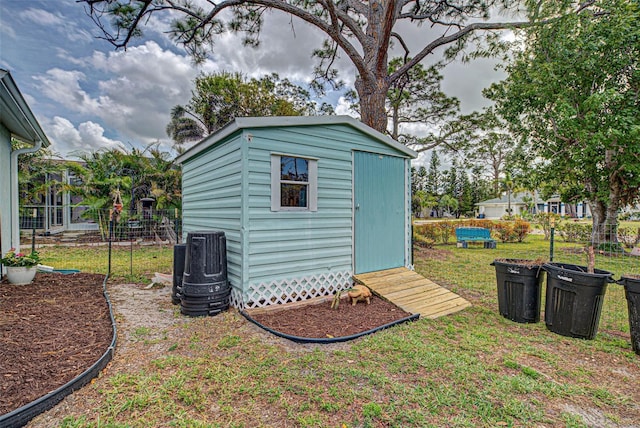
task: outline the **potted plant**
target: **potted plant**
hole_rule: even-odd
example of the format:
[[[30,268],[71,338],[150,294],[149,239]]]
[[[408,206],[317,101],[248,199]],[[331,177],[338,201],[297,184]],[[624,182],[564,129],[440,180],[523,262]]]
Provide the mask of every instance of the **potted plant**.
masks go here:
[[[37,266],[40,261],[39,255],[36,251],[32,251],[30,254],[16,253],[14,248],[11,248],[0,261],[6,268],[7,272],[7,278],[9,282],[18,285],[28,284],[32,282],[36,274]]]

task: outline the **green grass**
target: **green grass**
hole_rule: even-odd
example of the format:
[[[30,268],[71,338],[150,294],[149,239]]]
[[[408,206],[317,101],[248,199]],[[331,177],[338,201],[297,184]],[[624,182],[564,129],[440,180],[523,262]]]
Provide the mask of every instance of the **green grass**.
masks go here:
[[[111,253],[111,277],[136,282],[144,283],[150,281],[156,272],[163,273],[171,273],[173,265],[173,246],[145,245],[124,245],[113,246]],[[103,274],[107,273],[109,269],[109,252],[106,244],[91,246],[59,246],[43,247],[38,249],[43,261],[42,264],[52,266],[57,269],[77,269],[83,272]]]
[[[490,265],[492,261],[499,258],[516,259],[539,259],[550,261],[550,244],[540,235],[531,235],[522,243],[498,243],[495,250],[484,249],[481,244],[471,245],[467,249],[457,248],[454,244],[437,246],[438,249],[445,249],[449,252],[445,259],[430,259],[418,258],[415,262],[416,270],[436,282],[450,286],[454,290],[468,290],[478,294],[483,301],[490,305],[496,302],[496,293],[495,268]],[[627,306],[623,287],[614,283],[607,286],[601,315],[600,328],[604,330],[613,330],[629,333]],[[611,272],[616,280],[622,275],[630,273],[640,273],[640,257],[625,256],[621,257],[596,254],[596,268]],[[577,252],[583,247],[579,244],[567,243],[555,240],[553,262],[573,264],[587,266],[586,254]],[[543,308],[545,299],[543,291]]]
[[[325,427],[430,426],[562,426],[565,422],[578,423],[581,419],[569,413],[558,414],[552,411],[556,403],[566,403],[606,410],[612,420],[627,414],[634,397],[609,390],[610,386],[592,384],[592,374],[564,370],[566,356],[539,350],[549,348],[549,342],[567,342],[547,334],[540,325],[516,326],[481,308],[474,309],[435,321],[422,320],[390,329],[340,347],[316,347],[312,350],[284,348],[240,328],[239,341],[229,349],[229,331],[219,331],[230,321],[237,327],[242,321],[231,314],[197,321],[189,328],[202,328],[203,349],[155,359],[143,369],[106,378],[99,386],[102,402],[97,411],[106,424],[137,426],[279,426]],[[68,426],[98,426],[95,421],[81,418],[67,421]],[[629,368],[640,374],[638,362],[629,358]],[[584,345],[583,353],[593,355],[592,345]],[[565,346],[559,348],[575,352],[574,346]],[[620,349],[614,355],[621,359],[623,354]],[[183,337],[181,344],[188,343],[189,337]]]
[[[416,271],[470,298],[474,306],[461,312],[433,320],[424,319],[400,325],[354,341],[336,345],[297,345],[263,334],[233,310],[214,317],[192,319],[169,313],[182,321],[160,336],[155,329],[133,327],[134,348],[117,354],[113,366],[91,387],[98,398],[91,415],[65,417],[61,427],[136,427],[157,426],[186,427],[263,427],[284,426],[307,427],[531,427],[548,426],[577,427],[590,426],[583,415],[597,415],[607,426],[632,426],[639,419],[637,383],[640,373],[640,359],[630,348],[624,298],[619,285],[609,285],[598,336],[590,341],[567,338],[548,331],[543,324],[518,324],[505,319],[497,313],[495,268],[489,264],[496,258],[548,258],[550,245],[539,236],[530,236],[523,244],[501,244],[494,250],[477,247],[462,249],[452,245],[438,247],[438,257],[415,259]],[[139,265],[153,265],[161,259],[171,271],[171,249],[134,248],[136,259],[132,276],[147,278],[148,268]],[[619,274],[639,271],[637,259],[597,256],[596,267]],[[58,247],[41,251],[47,262],[66,260],[78,265],[87,258],[87,250]],[[555,261],[585,265],[587,259],[568,250],[577,246],[558,242]],[[91,249],[90,256],[95,260],[84,269],[101,268],[97,261],[105,255]],[[166,349],[158,355],[151,352],[156,349]]]

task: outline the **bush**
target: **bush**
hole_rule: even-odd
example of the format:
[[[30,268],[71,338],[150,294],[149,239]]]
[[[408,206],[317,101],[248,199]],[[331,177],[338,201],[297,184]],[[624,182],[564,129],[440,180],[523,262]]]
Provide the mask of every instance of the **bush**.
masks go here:
[[[597,246],[597,250],[604,253],[624,253],[624,248],[621,243],[615,242],[603,242]]]
[[[455,231],[457,224],[447,220],[436,223],[437,227],[438,237],[440,241],[445,244],[449,243],[451,237],[455,236]]]
[[[513,242],[517,239],[517,235],[511,222],[501,222],[496,224],[493,231],[493,235],[495,235],[502,243],[509,242]]]
[[[632,248],[640,243],[640,227],[635,232],[629,228],[618,228],[618,240],[628,248]]]
[[[434,244],[435,244],[435,240],[433,239],[420,234],[416,231],[417,227],[414,227],[413,236],[413,242],[414,244],[424,248],[433,248]]]
[[[592,225],[570,222],[557,225],[559,226],[555,229],[558,231],[565,242],[573,242],[571,243],[580,242],[591,242]]]
[[[426,224],[414,225],[413,230],[413,236],[419,236],[423,238],[428,239],[436,243],[437,232],[436,234],[436,223],[428,223]]]
[[[429,240],[435,243],[441,243],[445,244],[449,243],[450,239],[455,236],[455,230],[458,224],[450,221],[443,221],[435,222],[419,225],[415,225],[413,231],[414,237],[419,235],[421,240]]]
[[[492,220],[482,219],[471,219],[458,223],[459,228],[460,227],[481,227],[486,228],[490,230],[494,230],[495,224]]]
[[[531,226],[529,222],[522,219],[517,219],[513,224],[513,232],[518,242],[523,242],[526,237],[527,237],[531,230]]]

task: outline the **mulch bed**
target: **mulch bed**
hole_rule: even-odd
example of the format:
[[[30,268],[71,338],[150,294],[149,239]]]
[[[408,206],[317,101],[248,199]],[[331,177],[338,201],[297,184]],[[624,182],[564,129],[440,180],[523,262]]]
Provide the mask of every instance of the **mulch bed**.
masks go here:
[[[363,302],[351,305],[344,298],[337,309],[331,309],[331,301],[294,308],[257,313],[248,312],[251,317],[259,323],[276,331],[293,336],[308,338],[333,338],[349,336],[376,328],[407,317],[412,315],[393,304],[374,295],[369,305]]]
[[[0,285],[0,414],[5,414],[37,399],[58,388],[76,377],[96,362],[108,348],[113,338],[111,321],[106,300],[103,295],[102,283],[105,276],[93,274],[79,273],[70,275],[39,273],[31,285],[13,285],[3,281]]]
[[[12,285],[4,281],[0,283],[0,415],[10,412],[39,398],[69,382],[94,364],[108,348],[112,340],[112,327],[107,304],[102,288],[103,275],[79,273],[69,275],[38,273],[33,283],[29,285]],[[373,295],[369,305],[363,302],[353,306],[343,299],[337,310],[331,309],[331,301],[283,310],[276,310],[250,316],[263,325],[285,334],[307,338],[328,338],[349,336],[373,329],[407,317],[411,315],[395,305]],[[167,312],[158,312],[157,316],[167,316]]]

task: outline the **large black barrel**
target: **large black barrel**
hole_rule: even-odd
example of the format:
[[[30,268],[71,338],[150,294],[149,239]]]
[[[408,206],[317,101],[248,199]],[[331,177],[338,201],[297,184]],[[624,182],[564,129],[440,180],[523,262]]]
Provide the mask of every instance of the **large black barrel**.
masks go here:
[[[198,231],[196,232],[189,232],[187,236],[185,265],[180,296],[182,314],[192,316],[215,315],[229,308],[230,287],[228,282],[227,273],[226,238],[223,231]]]
[[[540,321],[541,289],[544,273],[541,269],[542,264],[531,260],[511,259],[496,259],[492,264],[496,269],[498,300],[499,311],[502,316],[513,321],[521,323],[536,323]]]
[[[545,323],[549,330],[564,336],[588,339],[593,339],[596,335],[607,285],[612,279],[612,273],[605,270],[595,269],[594,273],[588,273],[586,267],[569,264],[547,263],[542,266],[547,273],[547,288],[545,308]]]
[[[173,270],[172,293],[172,304],[179,304],[181,295],[182,287],[183,276],[185,268],[186,244],[178,244],[174,245],[173,260]]]
[[[625,287],[625,293],[628,305],[628,311],[632,348],[636,354],[640,355],[640,276],[634,275],[629,276],[623,276],[619,282]]]

